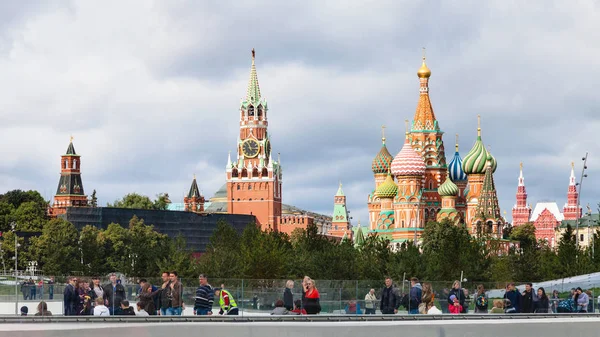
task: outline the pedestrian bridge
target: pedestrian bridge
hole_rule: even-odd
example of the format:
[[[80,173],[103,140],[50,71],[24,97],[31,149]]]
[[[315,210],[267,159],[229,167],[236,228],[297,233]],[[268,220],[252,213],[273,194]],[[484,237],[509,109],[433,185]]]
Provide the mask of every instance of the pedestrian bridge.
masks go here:
[[[0,317],[0,337],[70,337],[145,336],[149,337],[210,335],[221,336],[248,336],[277,337],[281,336],[342,337],[386,336],[399,335],[415,337],[456,337],[473,336],[484,337],[531,336],[557,337],[570,336],[596,336],[600,328],[600,317],[595,314],[549,314],[545,315],[457,315],[434,316],[430,315],[350,316],[330,316],[326,315],[310,316],[204,317],[95,317],[91,316],[69,317],[20,317],[10,316]]]

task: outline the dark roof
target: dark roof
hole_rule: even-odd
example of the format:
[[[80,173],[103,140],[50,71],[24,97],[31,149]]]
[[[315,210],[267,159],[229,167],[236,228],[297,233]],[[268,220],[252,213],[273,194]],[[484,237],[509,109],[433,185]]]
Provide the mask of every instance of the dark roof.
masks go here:
[[[195,198],[193,197],[199,198],[200,196],[200,194],[196,179],[194,178],[188,194],[188,198]]]
[[[600,220],[600,214],[592,214],[590,215],[586,215],[582,216],[579,220],[579,227],[588,227],[588,223],[590,227],[594,227],[599,226]],[[572,228],[576,228],[577,220],[562,220],[561,223],[560,228],[566,228],[568,224],[569,226],[570,224]]]
[[[76,153],[72,142],[70,142],[70,143],[67,150],[66,154],[69,155],[77,155]]]
[[[73,173],[71,174],[65,174],[61,175],[58,186],[57,190],[56,195],[85,195],[83,186],[81,178],[81,174]]]

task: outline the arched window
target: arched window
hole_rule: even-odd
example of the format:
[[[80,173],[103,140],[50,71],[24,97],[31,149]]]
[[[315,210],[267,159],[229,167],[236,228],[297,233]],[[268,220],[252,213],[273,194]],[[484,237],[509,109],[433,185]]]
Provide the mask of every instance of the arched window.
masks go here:
[[[77,160],[75,159],[74,158],[72,168],[75,169],[77,168]]]
[[[254,107],[251,105],[249,105],[248,110],[248,115],[250,116],[254,116]]]
[[[237,190],[240,190],[241,188],[240,184],[237,184]]]
[[[260,105],[259,104],[258,109],[257,115],[259,120],[262,120],[263,112],[263,107],[264,106]]]
[[[488,229],[487,227],[488,234],[489,233],[493,233],[493,223],[492,221],[488,221],[487,224]]]
[[[248,186],[248,190],[252,190],[252,186],[250,183]]]

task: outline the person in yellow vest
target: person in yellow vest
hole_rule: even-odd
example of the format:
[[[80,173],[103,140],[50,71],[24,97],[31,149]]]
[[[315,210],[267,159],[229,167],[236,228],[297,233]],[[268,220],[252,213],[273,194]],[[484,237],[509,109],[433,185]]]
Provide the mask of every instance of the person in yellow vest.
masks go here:
[[[221,309],[219,313],[221,315],[238,315],[239,311],[236,303],[231,293],[224,289],[219,288],[215,288],[215,297],[219,299],[219,304]]]

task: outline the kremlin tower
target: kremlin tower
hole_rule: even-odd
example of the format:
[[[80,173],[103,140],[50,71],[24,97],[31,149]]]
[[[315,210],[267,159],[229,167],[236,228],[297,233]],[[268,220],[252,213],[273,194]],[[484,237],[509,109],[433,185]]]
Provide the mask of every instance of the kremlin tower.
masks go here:
[[[504,223],[504,219],[502,218],[497,197],[493,176],[493,157],[488,151],[486,161],[486,165],[483,182],[478,199],[477,205],[471,222],[472,233],[478,235],[487,234],[500,239],[502,238],[502,230]]]
[[[380,200],[377,195],[376,190],[386,179],[389,173],[393,157],[389,152],[386,146],[386,140],[384,132],[385,126],[382,126],[382,146],[379,152],[373,160],[372,163],[372,172],[374,173],[375,187],[373,191],[369,196],[368,202],[369,216],[369,224],[370,222],[369,230],[376,230],[377,226],[376,225],[378,221],[381,209],[381,205]]]
[[[494,173],[497,167],[497,163],[494,157],[489,154],[484,145],[481,137],[480,116],[478,115],[477,139],[473,147],[465,157],[462,166],[464,173],[466,173],[468,177],[468,191],[466,197],[467,214],[466,215],[466,223],[469,227],[472,234],[476,234],[476,229],[474,226],[474,222],[475,214],[481,194],[488,165],[487,166],[488,160],[490,165],[490,175]]]
[[[184,199],[184,211],[198,213],[204,212],[204,206],[205,200],[204,196],[200,192],[197,183],[195,174],[188,194]]]
[[[53,204],[49,211],[50,216],[55,216],[66,213],[66,208],[68,207],[87,206],[87,197],[84,192],[81,176],[80,166],[81,164],[80,156],[76,152],[73,145],[73,138],[72,136],[69,145],[65,154],[61,156],[61,175]]]
[[[576,220],[580,218],[582,213],[581,207],[578,207],[578,195],[576,179],[574,172],[574,163],[571,163],[571,171],[568,189],[567,198],[567,202],[563,208],[564,220]]]
[[[527,194],[524,182],[523,171],[523,163],[520,163],[520,174],[518,180],[518,184],[516,196],[516,203],[512,210],[512,226],[515,227],[523,224],[528,222],[531,216],[532,211],[531,207],[527,205]]]
[[[328,234],[332,236],[341,237],[346,235],[349,230],[352,236],[352,232],[350,226],[349,216],[346,205],[346,197],[342,189],[342,185],[340,181],[338,190],[334,198],[334,208],[332,218],[332,228]]]

